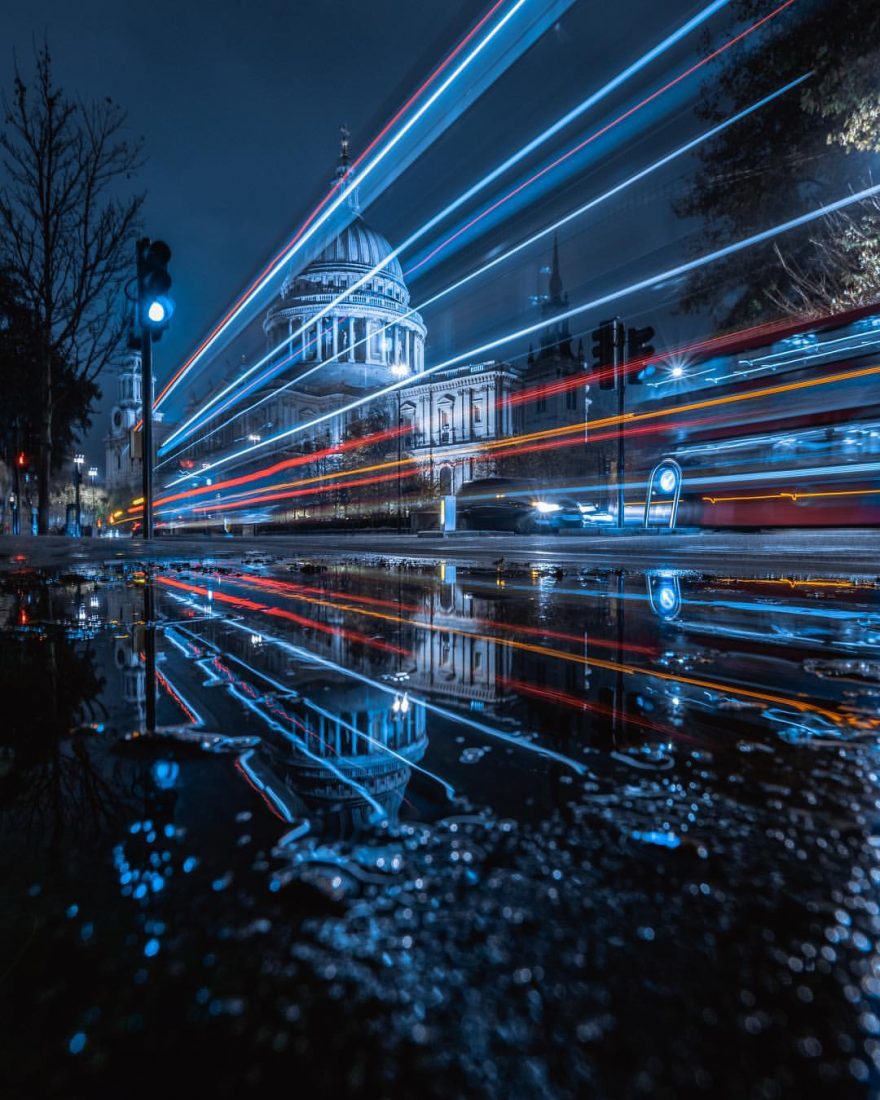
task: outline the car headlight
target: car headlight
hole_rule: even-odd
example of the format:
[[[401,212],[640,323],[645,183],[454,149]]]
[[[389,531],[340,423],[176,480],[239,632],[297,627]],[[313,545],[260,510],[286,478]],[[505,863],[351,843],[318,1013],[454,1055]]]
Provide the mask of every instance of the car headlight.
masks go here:
[[[537,511],[543,514],[553,513],[561,510],[561,506],[557,503],[542,501],[537,501],[534,506]]]

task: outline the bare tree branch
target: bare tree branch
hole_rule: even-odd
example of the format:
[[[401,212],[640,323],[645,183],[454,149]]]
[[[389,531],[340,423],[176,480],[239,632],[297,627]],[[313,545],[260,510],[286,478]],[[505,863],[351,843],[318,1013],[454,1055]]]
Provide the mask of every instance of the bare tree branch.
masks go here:
[[[58,368],[62,365],[75,381],[92,382],[117,351],[123,331],[123,291],[144,196],[124,194],[120,189],[143,164],[142,144],[126,139],[126,113],[109,98],[87,104],[70,98],[54,84],[49,46],[45,41],[35,52],[33,73],[28,84],[16,62],[11,98],[3,98],[3,128],[0,134],[0,263],[13,275],[36,322],[40,342],[42,427],[40,443],[39,484],[40,532],[48,529],[48,472],[51,465]]]

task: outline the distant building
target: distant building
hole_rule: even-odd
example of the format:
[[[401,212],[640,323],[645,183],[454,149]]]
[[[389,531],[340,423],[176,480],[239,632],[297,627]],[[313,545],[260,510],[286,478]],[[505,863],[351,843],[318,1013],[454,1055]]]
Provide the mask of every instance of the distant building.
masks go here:
[[[388,241],[362,218],[355,190],[350,199],[352,221],[300,271],[293,265],[261,323],[266,342],[276,361],[289,358],[291,364],[249,395],[247,410],[236,415],[225,410],[203,424],[194,439],[175,454],[182,470],[197,470],[248,439],[258,441],[303,425],[303,430],[287,436],[273,455],[296,456],[332,448],[358,432],[358,422],[404,428],[400,448],[415,460],[414,468],[435,495],[453,492],[471,478],[504,472],[490,445],[517,434],[586,422],[589,405],[586,385],[564,385],[585,372],[583,346],[573,347],[567,323],[554,319],[568,307],[560,272],[558,245],[554,245],[548,292],[540,305],[547,323],[537,353],[530,353],[525,366],[495,360],[458,366],[420,378],[425,371],[426,326],[420,314],[412,309],[403,271]],[[139,378],[133,356],[120,375],[118,400],[107,442],[108,487],[129,484],[139,471],[139,462],[132,463],[127,444],[128,432],[139,416]],[[348,178],[350,164],[345,133],[336,179]],[[312,324],[310,319],[361,280],[365,281]],[[371,395],[405,378],[409,384],[371,400]],[[253,465],[252,456],[226,468],[239,473]],[[386,445],[389,457],[396,452],[393,438]],[[529,396],[535,386],[548,392]]]
[[[126,494],[130,489],[132,495],[138,495],[142,474],[141,460],[132,458],[130,443],[131,433],[141,414],[141,353],[130,353],[125,358],[118,372],[116,402],[111,412],[109,432],[105,438],[105,456],[106,490],[112,495]]]

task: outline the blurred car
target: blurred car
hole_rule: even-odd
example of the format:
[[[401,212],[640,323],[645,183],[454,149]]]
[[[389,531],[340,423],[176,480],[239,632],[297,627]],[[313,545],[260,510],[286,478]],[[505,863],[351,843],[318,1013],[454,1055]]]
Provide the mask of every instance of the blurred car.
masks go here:
[[[457,521],[460,528],[474,530],[500,530],[525,533],[556,529],[558,525],[557,517],[563,510],[559,502],[551,497],[538,482],[531,479],[519,479],[499,477],[485,477],[464,483],[456,494]]]
[[[536,509],[534,520],[536,530],[545,532],[563,529],[581,529],[583,525],[583,517],[580,504],[572,497],[548,497],[543,509]]]
[[[615,517],[608,511],[600,508],[594,504],[580,504],[579,507],[581,517],[582,527],[589,528],[611,526],[615,524]]]

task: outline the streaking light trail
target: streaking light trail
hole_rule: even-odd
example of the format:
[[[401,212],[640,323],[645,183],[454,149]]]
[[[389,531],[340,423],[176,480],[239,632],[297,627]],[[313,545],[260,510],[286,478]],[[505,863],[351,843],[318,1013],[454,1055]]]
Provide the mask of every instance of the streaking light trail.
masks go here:
[[[425,223],[386,257],[334,299],[310,317],[308,321],[212,398],[196,413],[167,438],[158,454],[165,454],[174,439],[186,438],[185,430],[204,417],[208,410],[309,328],[339,305],[442,221],[525,157],[538,148],[566,126],[610,94],[614,90],[727,4],[730,0],[714,0],[706,8],[589,96],[576,107],[473,185]],[[796,1],[786,0],[781,6],[751,26],[657,92],[582,143],[581,147],[608,130],[742,39]],[[273,367],[233,400],[238,400],[253,388],[280,371],[289,359]],[[323,362],[300,375],[299,382],[327,364]]]
[[[426,309],[568,224],[687,153],[806,81],[812,74],[806,73],[766,96],[668,154],[562,217],[407,311],[392,323],[397,324]],[[231,417],[200,437],[205,440],[234,420],[245,415],[299,383],[317,368],[310,368]],[[204,421],[210,406],[209,402],[161,446],[159,454],[166,454],[175,439],[179,448],[184,440],[193,434]],[[212,418],[278,373],[297,358],[294,354],[286,357],[232,398],[225,406],[209,411]],[[260,360],[255,369],[267,362],[289,344],[287,339]],[[353,343],[352,349],[367,344],[368,336]],[[319,366],[326,366],[338,360],[338,355],[324,360]],[[388,323],[375,334],[381,337],[392,325]],[[236,385],[244,379],[243,374],[232,385]],[[229,392],[228,386],[216,399]],[[314,322],[314,317],[309,319],[309,326]],[[192,430],[184,431],[189,424]]]
[[[509,10],[499,19],[453,71],[359,172],[357,180],[342,181],[334,199],[331,192],[320,204],[327,207],[319,216],[320,205],[309,217],[291,241],[274,259],[197,349],[161,390],[154,405],[156,410],[207,351],[279,272],[283,267],[315,234],[363,181],[371,174],[434,103],[470,66],[503,28],[524,5],[527,0],[515,0]],[[400,118],[408,105],[416,100],[435,78],[439,68],[398,113],[395,117]],[[501,6],[504,0],[498,0],[477,26],[482,28]],[[474,35],[472,30],[465,42]],[[357,159],[362,162],[366,154]]]
[[[721,259],[767,241],[880,193],[879,184],[862,190],[694,259],[558,314],[554,320],[559,323],[707,265]],[[370,394],[269,437],[262,441],[219,458],[202,469],[201,473],[216,468],[322,423],[403,388],[432,374],[468,360],[478,360],[487,353],[513,341],[522,340],[544,328],[546,322],[541,321],[509,333],[427,368],[416,376],[391,383]],[[193,475],[186,475],[170,483],[172,487],[188,479]],[[711,406],[699,404],[688,408]]]
[[[577,144],[490,205],[439,244],[417,263],[404,272],[405,276],[413,274],[464,233],[514,197],[627,119],[676,86],[687,78],[750,35],[787,9],[796,0],[786,0],[782,4],[680,74]]]

